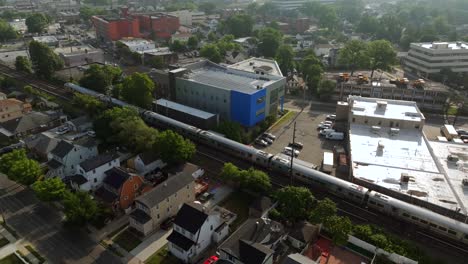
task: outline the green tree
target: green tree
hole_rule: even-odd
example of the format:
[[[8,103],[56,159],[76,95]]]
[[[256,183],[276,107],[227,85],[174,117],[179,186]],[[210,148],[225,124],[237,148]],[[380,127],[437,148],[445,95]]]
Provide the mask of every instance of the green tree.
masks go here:
[[[322,5],[322,8],[318,16],[320,26],[329,30],[327,31],[333,31],[337,28],[338,24],[338,17],[336,11],[332,6],[326,5]]]
[[[14,150],[11,152],[0,156],[0,172],[7,174],[15,162],[18,161],[27,159],[26,153],[24,149],[16,149],[18,150]]]
[[[101,9],[88,7],[89,6],[82,6],[79,11],[81,20],[86,23],[90,23],[90,20],[92,16],[100,15],[104,15],[106,12],[106,11]]]
[[[203,2],[198,5],[198,10],[205,12],[207,14],[213,14],[216,8],[216,4],[213,2]]]
[[[337,2],[338,12],[340,16],[341,17],[352,23],[358,22],[360,18],[365,6],[362,0],[341,0]]]
[[[369,240],[372,235],[372,228],[368,225],[355,225],[353,229],[353,235],[356,237],[365,241],[371,241]]]
[[[239,168],[233,164],[228,162],[224,164],[220,175],[221,179],[223,179],[226,181],[238,182],[240,179],[241,170],[239,170]]]
[[[377,40],[369,43],[367,51],[368,57],[370,58],[371,78],[372,78],[375,70],[378,69],[385,70],[389,70],[392,65],[396,64],[397,60],[396,57],[396,53],[392,45],[389,41],[383,40]]]
[[[216,129],[216,131],[222,134],[228,138],[238,142],[242,142],[242,128],[239,123],[234,122],[230,121],[224,121],[220,123]]]
[[[314,198],[311,192],[307,188],[303,187],[288,186],[282,188],[276,192],[275,196],[276,196],[278,203],[277,209],[281,214],[284,218],[294,222],[301,220],[307,219],[309,213],[314,201]]]
[[[156,140],[154,145],[154,149],[159,152],[163,160],[169,164],[175,164],[189,160],[192,157],[196,150],[195,145],[189,140],[184,138],[180,135],[170,130],[165,130],[167,131],[162,132],[157,135]]]
[[[42,172],[40,165],[37,161],[25,158],[27,159],[21,159],[14,162],[10,168],[7,175],[11,180],[15,181],[24,185],[29,185],[33,183],[41,176]]]
[[[369,15],[363,15],[361,18],[356,30],[357,32],[372,35],[376,35],[379,29],[379,22],[375,16]]]
[[[35,41],[31,41],[29,44],[29,51],[33,68],[36,75],[42,78],[49,79],[51,78],[55,71],[60,70],[63,66],[63,62],[59,56],[53,52],[53,50],[45,44]]]
[[[240,175],[241,181],[241,188],[243,189],[247,189],[254,192],[259,193],[265,193],[270,190],[272,186],[268,175],[262,171],[258,170],[256,170],[253,168],[248,168],[250,169],[241,171]]]
[[[200,51],[200,56],[204,57],[211,61],[216,63],[220,63],[221,62],[223,58],[219,49],[217,45],[215,44],[207,44],[203,46]]]
[[[343,217],[334,215],[327,218],[327,220],[324,224],[325,228],[328,230],[331,235],[333,244],[338,245],[344,245],[348,242],[348,237],[352,230],[352,224],[348,217]]]
[[[393,43],[397,43],[400,39],[402,35],[402,31],[404,27],[398,17],[392,14],[384,14],[379,20],[378,28],[376,37],[382,39],[386,39],[392,42]]]
[[[147,65],[153,68],[160,69],[164,68],[165,63],[164,62],[163,58],[159,56],[154,56],[148,61]]]
[[[308,54],[304,59],[301,66],[303,77],[306,82],[308,87],[310,91],[314,91],[317,89],[323,73],[323,69],[320,61],[315,55],[311,54]]]
[[[96,202],[88,193],[79,191],[75,193],[65,192],[63,202],[64,208],[64,212],[66,219],[66,223],[76,226],[84,226],[88,222],[94,219],[97,215],[98,211],[98,207]]]
[[[331,200],[328,198],[324,198],[326,199],[320,200],[315,204],[315,205],[310,214],[309,220],[311,223],[318,224],[327,222],[328,220],[331,216],[335,216],[337,212],[337,208],[335,203]]]
[[[370,236],[370,240],[372,241],[373,245],[379,248],[385,249],[389,247],[388,246],[389,242],[386,236],[382,234],[374,234]]]
[[[66,186],[65,185],[61,179],[57,177],[53,177],[55,178],[49,178],[44,180],[38,181],[35,182],[32,187],[34,191],[39,199],[46,202],[57,201],[62,199],[64,195],[66,190]]]
[[[276,53],[276,60],[284,76],[288,76],[286,74],[294,69],[294,52],[291,46],[289,45],[281,45],[278,49]]]
[[[224,26],[225,33],[229,34],[233,34],[236,38],[242,37],[246,37],[251,35],[254,22],[251,16],[242,14],[238,15],[235,15],[231,16],[225,21]]]
[[[353,76],[354,72],[357,68],[366,68],[369,64],[369,58],[367,52],[367,45],[365,42],[358,40],[349,40],[345,45],[340,51],[339,56],[339,63],[346,65],[351,69],[351,76]]]
[[[10,24],[3,20],[0,20],[0,41],[4,42],[5,41],[16,39],[18,36],[17,32],[12,28]]]
[[[75,93],[72,102],[72,104],[76,106],[85,110],[89,115],[94,117],[95,116],[99,114],[105,109],[105,105],[99,100],[95,97],[79,93]]]
[[[137,72],[125,78],[123,82],[122,97],[129,103],[134,104],[140,107],[146,108],[150,107],[153,100],[153,92],[155,88],[154,83],[148,75],[144,73],[139,73]]]
[[[135,109],[127,107],[122,108],[118,107],[114,107],[105,111],[96,118],[93,123],[93,128],[96,133],[96,136],[105,142],[110,143],[114,143],[118,141],[116,137],[117,131],[113,130],[112,124],[116,119],[126,120],[130,119],[134,117],[138,117],[138,113]]]
[[[196,36],[192,36],[188,39],[187,43],[187,47],[188,45],[189,49],[193,50],[198,48],[198,46],[199,42],[197,37]]]
[[[320,99],[329,100],[333,94],[335,90],[336,86],[336,82],[331,80],[321,80],[318,86],[317,93],[320,98]]]
[[[216,33],[212,31],[210,31],[207,36],[208,40],[212,42],[216,41],[217,39]]]
[[[259,42],[258,49],[261,54],[266,57],[273,58],[276,54],[277,51],[281,44],[282,40],[282,35],[279,31],[272,28],[266,28],[262,29],[259,33]]]
[[[30,60],[25,56],[17,56],[15,60],[15,68],[18,72],[19,71],[27,73],[32,73],[32,66]]]
[[[125,146],[137,153],[151,151],[154,143],[155,143],[158,132],[157,130],[151,127],[147,126],[145,122],[139,117],[132,117],[124,119],[120,118],[114,120],[111,124],[112,129],[114,132],[114,136],[116,140]]]
[[[187,48],[186,43],[179,40],[174,40],[170,45],[170,50],[176,52],[183,52],[187,50]]]
[[[122,71],[119,67],[115,67],[110,65],[99,66],[101,65],[92,64],[89,68],[85,70],[83,77],[80,79],[79,84],[84,87],[94,90],[98,92],[106,94],[109,90],[111,85],[117,83],[120,79],[122,75]]]
[[[27,17],[25,22],[29,33],[42,33],[50,22],[49,18],[45,14],[39,13],[34,13]]]

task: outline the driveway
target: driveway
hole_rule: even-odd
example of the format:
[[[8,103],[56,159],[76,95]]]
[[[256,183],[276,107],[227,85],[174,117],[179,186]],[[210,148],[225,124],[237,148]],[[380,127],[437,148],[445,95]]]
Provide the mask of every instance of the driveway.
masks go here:
[[[58,210],[48,205],[45,205],[36,198],[32,190],[20,186],[15,183],[8,180],[5,175],[0,174],[0,207],[7,224],[15,230],[20,237],[29,242],[51,263],[121,263],[120,259],[104,249],[101,245],[91,239],[89,235],[81,230],[74,231],[63,228],[61,220],[62,216]]]

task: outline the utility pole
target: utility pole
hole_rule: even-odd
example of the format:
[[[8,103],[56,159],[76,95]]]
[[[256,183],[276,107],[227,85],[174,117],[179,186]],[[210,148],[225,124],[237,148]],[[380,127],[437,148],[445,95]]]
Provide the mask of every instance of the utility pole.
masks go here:
[[[290,152],[291,156],[290,169],[289,171],[290,173],[290,184],[293,185],[293,169],[292,171],[294,157],[295,147],[295,141],[296,125],[296,121],[294,122],[293,133],[293,137],[291,149],[292,149],[291,154]]]

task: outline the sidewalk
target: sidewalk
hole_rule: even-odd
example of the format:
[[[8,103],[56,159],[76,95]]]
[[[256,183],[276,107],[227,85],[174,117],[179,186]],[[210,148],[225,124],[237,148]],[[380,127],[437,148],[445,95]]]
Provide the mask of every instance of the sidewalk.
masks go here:
[[[18,251],[23,255],[20,255],[21,258],[25,258],[29,263],[34,264],[39,264],[40,262],[38,258],[34,255],[27,249],[26,249],[24,245],[24,241],[22,239],[18,240],[7,230],[2,226],[0,226],[0,235],[8,240],[10,243],[0,249],[0,259],[1,259]],[[47,261],[43,262],[47,264]]]
[[[107,236],[116,230],[129,223],[129,215],[125,214],[119,218],[105,225],[102,229],[98,230],[89,224],[88,229],[92,230],[90,235],[94,238],[96,242],[100,242],[102,240]]]
[[[167,244],[167,238],[172,232],[172,228],[168,230],[159,230],[155,233],[149,237],[144,240],[143,242],[130,252],[130,256],[133,256],[133,258],[129,259],[129,262],[136,263],[140,263],[145,261],[161,248]]]

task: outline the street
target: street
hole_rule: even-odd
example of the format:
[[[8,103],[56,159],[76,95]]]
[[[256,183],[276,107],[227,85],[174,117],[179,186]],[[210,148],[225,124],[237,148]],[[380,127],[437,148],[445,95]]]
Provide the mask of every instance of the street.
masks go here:
[[[90,237],[87,233],[82,230],[78,230],[74,231],[65,229],[62,225],[62,214],[50,205],[45,205],[36,198],[32,190],[22,187],[7,179],[5,175],[0,175],[0,207],[7,224],[16,231],[20,238],[30,243],[51,263],[121,263],[120,259],[107,251]]]

